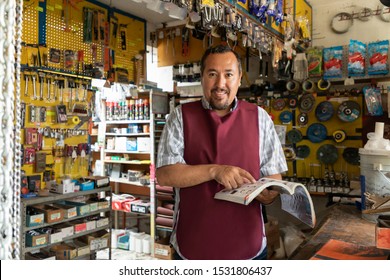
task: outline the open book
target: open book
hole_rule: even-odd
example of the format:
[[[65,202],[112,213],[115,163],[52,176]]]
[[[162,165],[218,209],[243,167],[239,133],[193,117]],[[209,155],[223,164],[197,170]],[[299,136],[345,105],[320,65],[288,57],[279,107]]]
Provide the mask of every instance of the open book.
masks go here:
[[[270,187],[274,190],[277,190],[280,194],[282,209],[300,220],[304,223],[313,228],[315,227],[316,221],[315,211],[311,197],[305,186],[299,183],[267,178],[262,178],[255,183],[245,184],[236,189],[223,189],[215,194],[214,198],[247,205],[266,188]]]

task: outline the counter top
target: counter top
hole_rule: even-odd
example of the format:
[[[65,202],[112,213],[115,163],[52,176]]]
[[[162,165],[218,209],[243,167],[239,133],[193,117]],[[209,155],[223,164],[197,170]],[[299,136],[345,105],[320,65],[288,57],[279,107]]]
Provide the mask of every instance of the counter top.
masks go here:
[[[361,211],[356,208],[356,206],[350,205],[340,205],[336,204],[328,208],[325,216],[321,223],[316,228],[308,239],[301,244],[291,255],[289,259],[298,260],[307,260],[314,256],[317,251],[326,243],[330,240],[333,239],[356,244],[380,251],[380,249],[376,249],[375,242],[375,228],[376,224],[366,220],[361,217]],[[389,251],[388,250],[390,256],[390,249]]]

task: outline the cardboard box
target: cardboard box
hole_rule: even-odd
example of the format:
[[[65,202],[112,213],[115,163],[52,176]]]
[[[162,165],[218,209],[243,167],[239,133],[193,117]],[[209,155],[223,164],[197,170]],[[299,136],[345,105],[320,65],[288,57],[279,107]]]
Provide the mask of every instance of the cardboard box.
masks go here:
[[[80,220],[76,220],[69,223],[72,224],[74,228],[74,233],[76,234],[87,230],[87,225],[85,221]]]
[[[137,151],[137,139],[135,138],[128,138],[126,142],[126,150],[129,151]]]
[[[139,152],[149,152],[151,144],[150,146],[151,140],[150,142],[150,137],[137,137],[137,148]]]
[[[122,202],[124,202],[124,200],[119,200],[120,199],[116,200],[112,200],[112,210],[116,210],[117,211],[122,210]]]
[[[93,181],[87,181],[89,182],[84,182],[80,184],[80,191],[86,191],[94,189],[94,185],[95,185]]]
[[[148,214],[150,211],[150,201],[144,200],[136,200],[130,203],[130,207],[131,212],[135,213]]]
[[[32,227],[42,225],[44,222],[44,213],[39,213],[41,214],[31,215],[26,215],[26,226],[28,227]]]
[[[62,224],[53,226],[54,229],[57,230],[61,231],[63,235],[63,238],[69,237],[74,235],[74,225],[68,224],[69,223],[66,223]]]
[[[96,220],[96,228],[103,227],[103,226],[107,226],[109,223],[109,219],[107,218],[101,218],[98,220]]]
[[[56,259],[61,260],[66,260],[75,259],[77,256],[77,249],[74,247],[70,245],[66,244],[59,244],[51,247],[50,250],[56,254]]]
[[[101,200],[103,201],[99,201],[98,204],[98,208],[99,210],[104,209],[110,208],[109,207],[109,201],[105,200]]]
[[[110,182],[108,176],[88,176],[83,178],[85,179],[83,180],[89,180],[94,182],[95,188],[99,188],[108,186]]]
[[[64,211],[64,218],[67,219],[72,218],[77,216],[77,209],[76,207],[71,205],[59,204],[56,203],[52,205],[55,207],[61,209]]]
[[[126,151],[127,138],[125,137],[116,137],[114,138],[115,140],[115,150],[118,151]]]
[[[98,210],[98,202],[94,201],[87,201],[86,204],[89,204],[90,208],[90,212],[93,212]]]
[[[33,208],[35,208],[37,212],[44,213],[45,221],[47,223],[52,223],[62,221],[64,218],[64,212],[63,210],[52,206],[47,204],[38,204],[33,206]]]
[[[90,208],[89,204],[84,203],[80,202],[68,201],[61,201],[61,204],[70,205],[76,207],[78,216],[82,216],[88,214],[90,212]]]
[[[92,233],[91,234],[80,237],[80,240],[85,243],[89,245],[91,251],[98,250],[109,247],[109,234],[108,232],[104,230],[100,230],[100,231]]]
[[[90,220],[92,221],[86,221],[86,229],[87,231],[96,229],[96,221],[94,220]]]
[[[31,247],[47,245],[49,241],[49,234],[45,233],[46,234],[32,235],[28,234],[30,233],[26,233],[26,247]]]
[[[377,248],[386,249],[390,249],[390,216],[386,216],[382,215],[378,217],[378,222],[375,229],[376,245]]]
[[[130,233],[127,232],[117,236],[117,248],[127,250],[131,249],[130,248]]]
[[[50,234],[49,238],[49,242],[50,244],[57,243],[62,241],[64,236],[62,232],[63,231],[57,231],[59,232],[55,232],[51,234]]]
[[[122,210],[126,212],[131,212],[131,204],[134,203],[134,202],[139,200],[139,198],[134,198],[136,199],[125,199],[122,203]]]
[[[69,244],[77,249],[77,256],[80,257],[85,255],[89,255],[90,254],[90,250],[89,245],[85,243],[78,239],[75,239],[68,243]]]
[[[25,254],[25,259],[28,260],[56,260],[56,257],[54,253],[53,253],[42,251],[35,253],[28,252],[30,253]]]
[[[165,238],[155,242],[154,247],[154,257],[161,259],[170,260],[174,259],[173,258],[174,251],[173,247],[169,244],[169,238]]]
[[[71,183],[67,184],[59,184],[51,187],[50,191],[56,193],[60,194],[73,193],[75,191],[75,187],[74,183]]]

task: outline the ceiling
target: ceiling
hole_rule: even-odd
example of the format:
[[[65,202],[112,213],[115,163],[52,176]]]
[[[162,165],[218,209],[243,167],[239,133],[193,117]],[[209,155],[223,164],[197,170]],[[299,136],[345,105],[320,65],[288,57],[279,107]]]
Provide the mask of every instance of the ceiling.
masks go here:
[[[150,23],[151,23],[157,26],[163,23],[167,23],[179,20],[178,19],[172,18],[167,10],[163,9],[162,13],[156,12],[152,10],[147,8],[147,2],[153,2],[148,5],[157,5],[160,0],[98,0],[95,2],[99,2],[111,7],[125,12],[143,19]]]

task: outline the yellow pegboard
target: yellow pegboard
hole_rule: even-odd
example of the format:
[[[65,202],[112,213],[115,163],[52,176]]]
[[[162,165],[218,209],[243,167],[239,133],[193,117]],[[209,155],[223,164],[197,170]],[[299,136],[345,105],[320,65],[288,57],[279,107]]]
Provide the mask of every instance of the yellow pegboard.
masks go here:
[[[45,2],[34,0],[25,0],[23,15],[23,42],[30,45],[36,45],[40,42],[39,37],[40,24],[39,19],[45,11],[46,25],[41,27],[46,35],[45,40],[47,49],[54,48],[62,52],[59,63],[48,62],[48,67],[58,70],[64,70],[64,59],[63,52],[68,49],[76,52],[80,50],[84,51],[84,64],[103,63],[104,55],[104,42],[83,43],[83,8],[89,8],[103,13],[107,21],[108,11],[102,7],[86,1],[67,1],[68,5],[64,6],[64,0],[47,0],[45,8],[38,6]],[[21,82],[22,91],[21,96],[22,102],[26,105],[25,120],[25,128],[37,128],[41,130],[48,128],[61,131],[72,130],[75,126],[74,122],[62,124],[50,121],[48,114],[46,122],[30,121],[31,106],[53,108],[60,104],[58,85],[51,81],[55,80],[64,80],[65,86],[63,90],[63,102],[67,107],[69,113],[68,103],[71,95],[71,91],[67,83],[68,79],[73,79],[76,83],[89,82],[87,77],[73,77],[48,71],[37,71],[33,69],[23,71]],[[44,137],[42,149],[53,164],[45,169],[55,171],[55,180],[64,175],[70,175],[73,179],[88,175],[88,159],[77,158],[73,160],[69,157],[57,156],[54,151],[63,145],[76,146],[80,143],[88,143],[88,134],[64,138],[63,143],[57,138]],[[145,22],[117,13],[119,23],[127,25],[127,44],[125,52],[116,48],[116,61],[118,66],[129,69],[129,76],[133,76],[134,66],[132,58],[145,49]],[[34,164],[23,164],[22,169],[29,175],[35,175]],[[81,99],[84,93],[82,89],[73,89],[72,94],[74,100],[76,95]],[[91,92],[87,92],[87,100],[76,102],[82,106],[88,106],[91,98]],[[22,141],[25,149],[34,146],[25,142],[25,129],[22,129]],[[29,59],[27,48],[23,48],[24,65]],[[87,122],[78,129],[85,132],[88,127]],[[38,73],[44,73],[44,79],[42,84]],[[51,92],[52,100],[47,98],[49,88]],[[34,87],[32,77],[35,78],[35,99],[34,97]],[[57,87],[57,100],[53,99]],[[65,69],[74,72],[76,67]],[[42,87],[43,99],[39,98]],[[53,80],[47,82],[47,76]],[[92,55],[92,48],[97,55]],[[26,75],[29,79],[26,84]]]
[[[307,145],[310,149],[310,153],[308,157],[304,159],[298,159],[294,162],[292,161],[288,161],[288,169],[287,176],[308,177],[313,175],[317,178],[324,175],[325,169],[325,165],[320,163],[320,162],[317,158],[317,151],[319,147],[325,144],[331,144],[336,146],[338,153],[338,160],[333,166],[334,171],[338,173],[343,171],[348,173],[349,176],[354,177],[358,176],[360,172],[359,166],[349,164],[344,160],[342,155],[345,147],[361,148],[362,146],[361,132],[358,130],[362,128],[362,111],[358,118],[353,122],[347,123],[340,120],[337,115],[337,110],[342,101],[348,100],[355,101],[363,108],[361,96],[355,97],[330,98],[329,100],[326,96],[317,96],[314,92],[315,98],[315,106],[308,114],[308,118],[309,122],[304,127],[299,127],[298,125],[293,126],[293,122],[285,124],[282,123],[279,118],[280,114],[285,110],[292,112],[295,111],[295,123],[297,124],[297,116],[301,113],[299,109],[300,108],[290,109],[286,106],[283,110],[279,111],[272,109],[273,108],[266,110],[274,115],[274,121],[275,125],[285,125],[287,132],[294,128],[298,129],[302,134],[304,139],[296,144],[296,146]],[[337,143],[332,139],[327,139],[319,143],[313,143],[308,139],[306,138],[308,127],[314,123],[321,123],[326,127],[328,138],[330,138],[335,130],[343,129],[347,136],[347,140],[340,143]],[[323,122],[318,121],[315,115],[315,107],[321,102],[326,100],[332,103],[335,113],[330,120]],[[296,167],[296,175],[294,172],[294,163]],[[315,168],[310,168],[311,163]],[[328,167],[332,170],[332,165]],[[353,139],[348,139],[348,137],[352,137]],[[286,142],[287,146],[291,144]]]
[[[61,51],[68,50],[72,50],[76,52],[80,50],[84,50],[84,64],[90,64],[96,62],[103,62],[103,48],[102,43],[92,44],[83,42],[83,8],[85,7],[104,12],[104,13],[107,18],[107,11],[98,6],[83,0],[74,7],[63,7],[63,0],[48,0],[46,12],[46,41],[48,49],[53,48],[60,49]],[[49,67],[64,69],[64,62],[63,55],[61,55],[61,60],[58,64],[49,62]],[[96,48],[96,61],[94,61],[92,53],[92,48]],[[68,13],[67,20],[64,19],[65,10]],[[71,71],[77,70],[72,67]]]
[[[22,42],[24,42],[27,44],[37,44],[38,42],[38,17],[39,13],[38,6],[38,0],[32,1],[27,1],[25,0],[23,3],[23,11],[22,34]]]
[[[126,44],[125,49],[122,49],[121,42],[121,37],[118,33],[116,45],[115,50],[115,64],[112,66],[115,68],[124,68],[128,70],[128,77],[130,81],[134,81],[135,73],[135,65],[134,60],[135,56],[144,50],[145,46],[145,23],[133,18],[117,13],[113,14],[118,20],[118,24],[124,29],[126,36]],[[146,69],[144,67],[144,62],[139,66],[142,69],[137,69],[137,72],[145,73]]]

